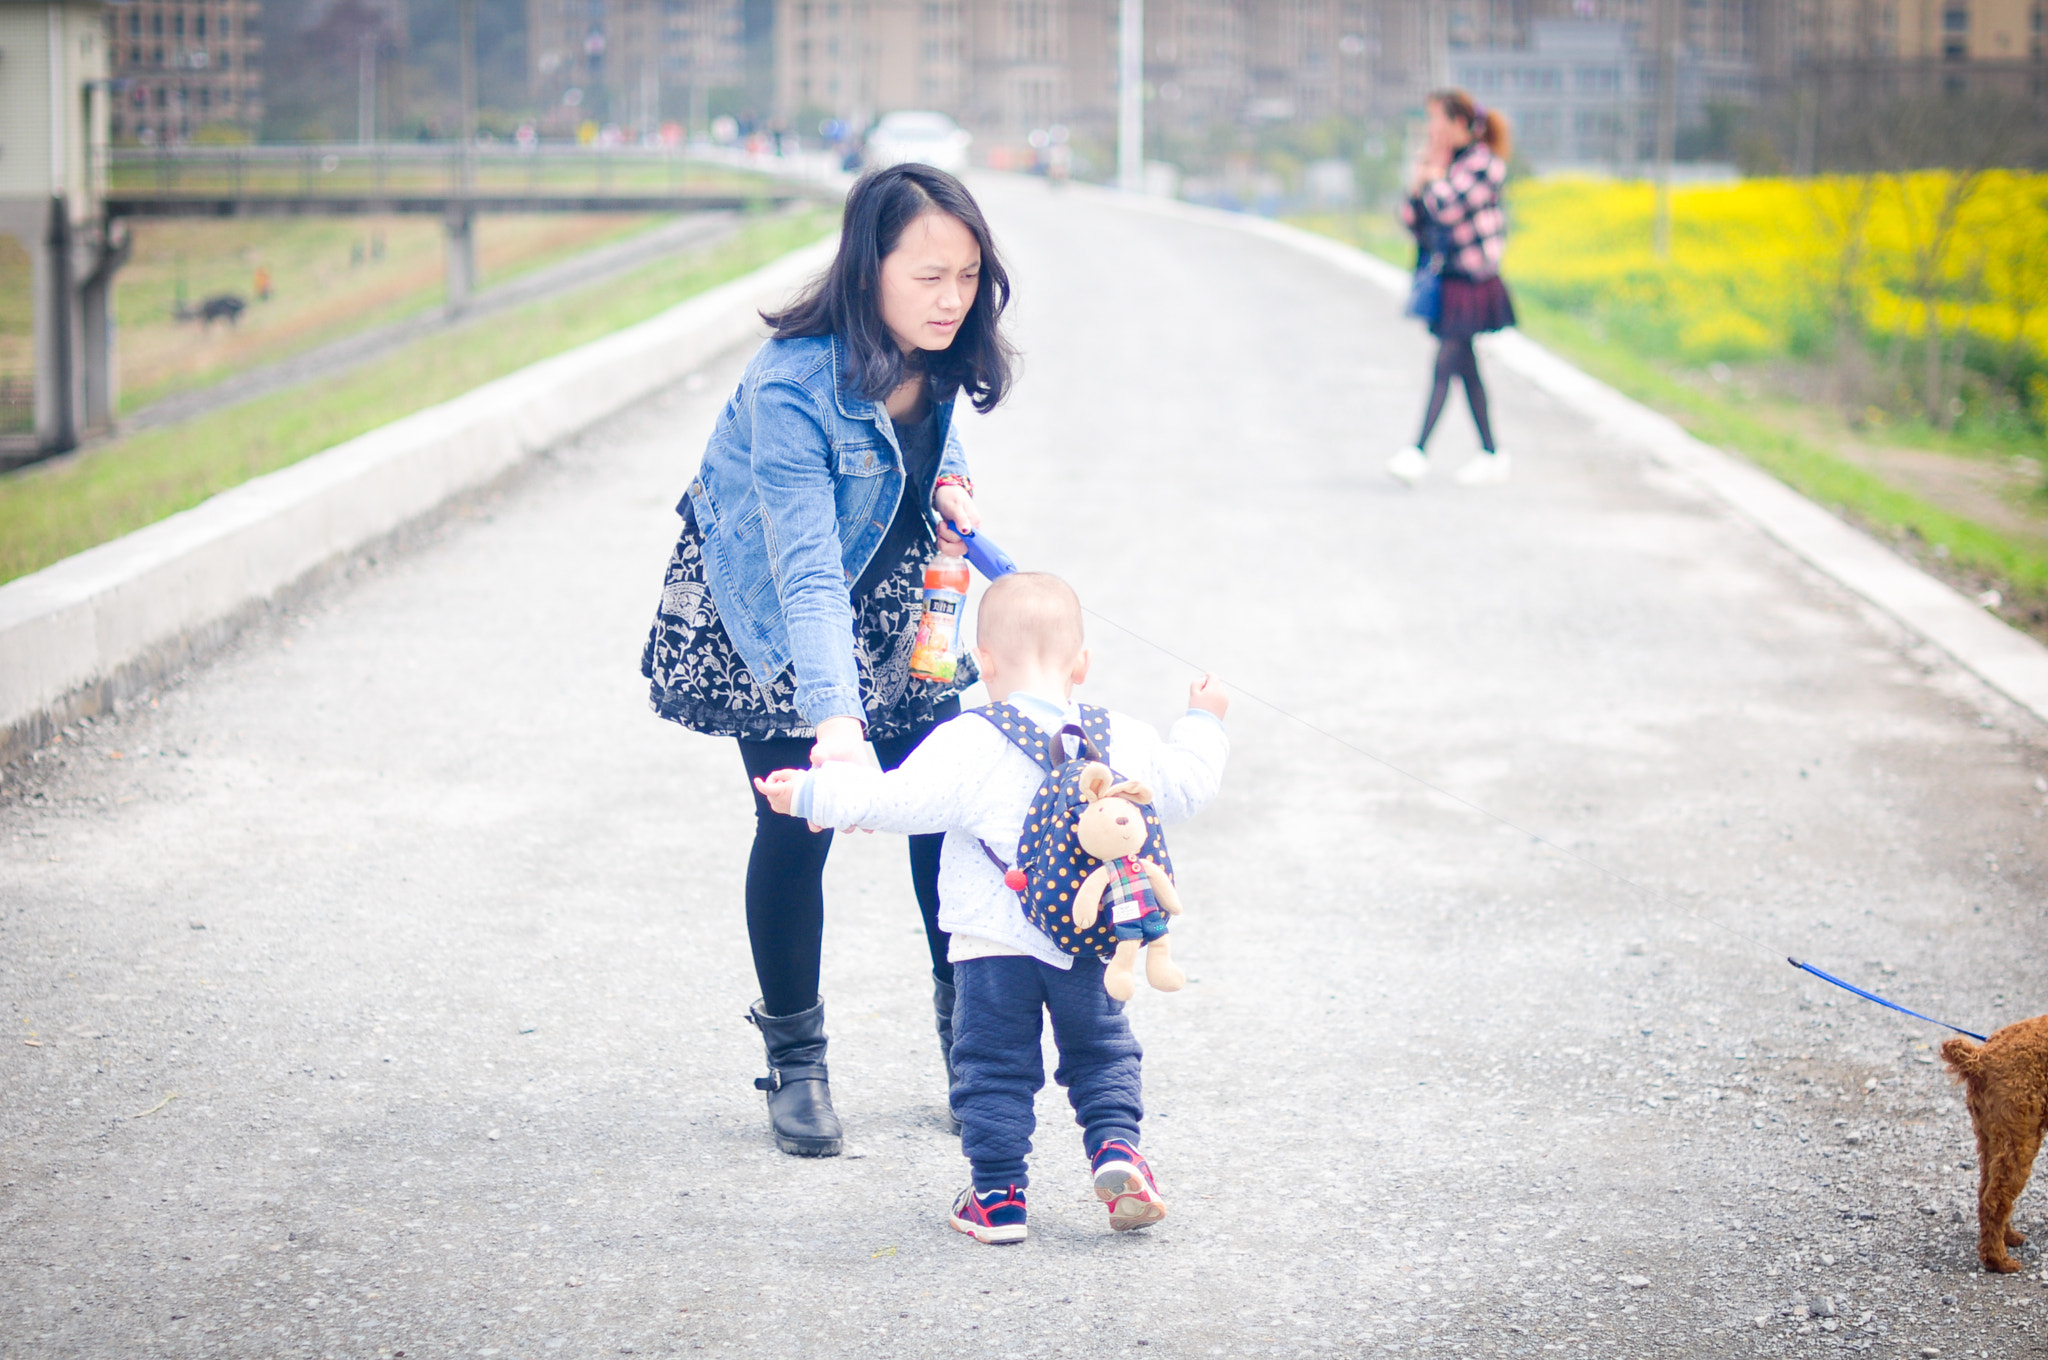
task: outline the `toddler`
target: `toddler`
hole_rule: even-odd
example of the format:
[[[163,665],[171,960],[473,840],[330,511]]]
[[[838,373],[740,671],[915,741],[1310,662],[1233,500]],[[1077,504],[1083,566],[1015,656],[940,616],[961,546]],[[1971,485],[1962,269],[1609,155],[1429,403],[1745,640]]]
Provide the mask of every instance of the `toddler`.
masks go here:
[[[1118,1232],[1145,1227],[1164,1218],[1167,1208],[1139,1147],[1141,1049],[1118,1002],[1105,992],[1100,958],[1066,954],[1026,918],[1001,866],[1015,863],[1023,821],[1045,773],[984,716],[971,710],[939,726],[892,772],[837,761],[811,771],[779,770],[756,785],[775,809],[820,825],[914,834],[943,832],[939,924],[949,935],[955,988],[951,1105],[972,1170],[972,1185],[955,1200],[950,1225],[986,1244],[1017,1243],[1026,1237],[1027,1159],[1035,1126],[1033,1101],[1044,1080],[1041,1053],[1042,1016],[1049,1013],[1060,1062],[1054,1078],[1067,1088],[1091,1163],[1095,1188]],[[1066,583],[1049,574],[1016,572],[991,583],[979,607],[975,656],[992,701],[1011,703],[1075,756],[1080,715],[1070,695],[1090,669],[1078,597]],[[1221,722],[1228,701],[1212,676],[1190,686],[1189,709],[1164,739],[1146,723],[1112,712],[1108,761],[1121,777],[1151,785],[1163,823],[1192,817],[1216,792],[1229,747]]]

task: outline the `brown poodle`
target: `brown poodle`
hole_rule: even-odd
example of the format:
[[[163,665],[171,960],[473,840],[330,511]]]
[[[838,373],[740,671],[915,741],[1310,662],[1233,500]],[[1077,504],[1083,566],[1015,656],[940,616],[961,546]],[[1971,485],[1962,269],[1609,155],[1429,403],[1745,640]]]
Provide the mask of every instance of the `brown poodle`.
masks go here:
[[[1979,1257],[1986,1270],[2008,1274],[2024,1269],[2005,1249],[2028,1240],[2010,1225],[2014,1205],[2026,1185],[2048,1124],[2048,1015],[2015,1023],[1995,1031],[1982,1046],[1959,1036],[1945,1041],[1940,1051],[1953,1073],[1964,1083],[1977,1142],[1979,1174]]]

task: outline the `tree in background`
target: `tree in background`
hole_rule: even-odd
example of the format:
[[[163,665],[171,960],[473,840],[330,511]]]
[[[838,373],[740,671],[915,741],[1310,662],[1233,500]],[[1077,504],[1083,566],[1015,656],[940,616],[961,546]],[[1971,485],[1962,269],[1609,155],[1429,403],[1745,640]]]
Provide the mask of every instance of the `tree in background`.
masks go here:
[[[1986,261],[1981,251],[1965,249],[1964,217],[1992,170],[2025,163],[2039,154],[2039,132],[2031,109],[2021,101],[1994,94],[1902,98],[1872,111],[1865,133],[1873,170],[1894,200],[1905,227],[1906,287],[1919,308],[1921,360],[1920,401],[1928,424],[1951,429],[1959,413],[1959,390],[1972,304],[1982,297]]]
[[[374,62],[375,130],[380,139],[446,138],[460,135],[459,10],[454,0],[266,0],[264,71],[266,110],[261,137],[267,141],[352,140],[358,130],[366,49]],[[475,0],[480,128],[508,134],[530,103],[526,73],[526,0]]]
[[[1867,263],[1871,217],[1877,200],[1878,182],[1874,175],[1834,176],[1808,179],[1802,186],[1818,235],[1827,247],[1815,260],[1824,270],[1817,287],[1828,328],[1827,346],[1829,365],[1825,386],[1827,399],[1853,418],[1866,403],[1861,371],[1869,351],[1866,322],[1869,306]]]
[[[1956,424],[1967,370],[1987,316],[2011,305],[2007,282],[2025,272],[2026,248],[1996,245],[2030,215],[1998,220],[1997,208],[1977,203],[1993,171],[2048,166],[2048,135],[2030,101],[1999,88],[1953,89],[1912,80],[1886,80],[1854,69],[1822,71],[1754,111],[1746,126],[1729,134],[1753,169],[1799,176],[1832,256],[1822,288],[1832,357],[1831,397],[1850,408],[1863,402],[1859,373],[1875,338],[1870,327],[1873,283],[1908,302],[1912,314],[1887,327],[1885,368],[1894,392],[1906,394],[1931,426],[1947,430]],[[1979,366],[1985,379],[2027,408],[2030,394],[2010,386],[2035,371],[2022,324],[2005,340],[2002,358]],[[1872,215],[1881,205],[1894,229],[1877,241],[1870,233]],[[1908,351],[1917,351],[1916,375],[1906,378]]]
[[[2000,216],[1991,251],[1991,284],[2010,312],[2010,332],[2002,335],[1996,373],[1999,388],[2012,396],[2022,415],[2032,411],[2048,424],[2048,359],[2026,341],[2033,318],[2048,310],[2048,237],[2036,225],[2048,217],[2048,188],[2037,185],[2014,196],[2019,200]]]
[[[414,4],[411,13],[411,49],[406,62],[406,107],[398,123],[399,136],[438,139],[459,138],[461,129],[460,88],[459,7],[453,0],[439,0],[431,4]],[[510,136],[520,121],[534,115],[527,72],[526,0],[475,0],[476,56],[479,130],[500,137]]]

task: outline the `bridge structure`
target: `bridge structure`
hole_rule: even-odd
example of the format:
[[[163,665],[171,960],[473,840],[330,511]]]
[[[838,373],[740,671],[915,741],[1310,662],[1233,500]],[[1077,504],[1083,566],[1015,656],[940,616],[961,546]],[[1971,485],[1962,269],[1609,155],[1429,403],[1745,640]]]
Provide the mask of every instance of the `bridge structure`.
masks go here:
[[[822,179],[804,177],[803,163],[763,162],[771,171],[714,159],[685,147],[599,147],[469,143],[348,143],[159,148],[110,148],[104,152],[105,211],[110,221],[134,218],[416,214],[440,217],[446,237],[445,303],[452,313],[464,308],[477,282],[473,224],[478,216],[491,213],[680,213],[727,210],[762,210],[833,192]]]
[[[478,283],[474,225],[485,214],[578,213],[664,214],[769,210],[809,199],[835,199],[841,191],[824,160],[750,158],[707,147],[601,147],[462,143],[332,143],[230,146],[110,147],[103,142],[104,117],[78,129],[91,140],[73,165],[78,188],[65,199],[64,289],[48,259],[56,233],[30,214],[0,222],[42,258],[36,271],[52,296],[69,288],[72,306],[37,306],[35,433],[0,452],[8,466],[70,450],[88,435],[112,430],[118,405],[110,279],[130,252],[130,222],[141,219],[408,214],[439,217],[445,230],[444,304],[452,315],[464,310]],[[70,260],[83,252],[91,262],[87,269]]]

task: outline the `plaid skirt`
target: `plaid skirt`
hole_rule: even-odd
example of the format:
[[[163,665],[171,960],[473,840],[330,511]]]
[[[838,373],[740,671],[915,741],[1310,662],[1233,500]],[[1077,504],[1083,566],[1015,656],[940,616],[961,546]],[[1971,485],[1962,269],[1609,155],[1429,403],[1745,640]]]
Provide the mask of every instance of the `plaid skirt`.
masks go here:
[[[1512,302],[1504,281],[1497,276],[1481,281],[1446,276],[1441,282],[1441,309],[1430,330],[1440,339],[1454,341],[1468,340],[1475,334],[1509,328],[1516,324]]]
[[[689,510],[665,577],[660,604],[643,651],[641,671],[650,680],[650,704],[659,716],[703,734],[753,740],[812,737],[815,729],[796,711],[794,666],[763,682],[751,673],[722,624],[704,578],[701,532]],[[854,600],[855,626],[851,641],[870,740],[910,736],[934,724],[937,706],[968,688],[979,676],[971,654],[962,654],[954,681],[941,683],[911,677],[909,662],[922,612],[924,553],[913,550],[897,563],[865,598]]]

